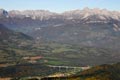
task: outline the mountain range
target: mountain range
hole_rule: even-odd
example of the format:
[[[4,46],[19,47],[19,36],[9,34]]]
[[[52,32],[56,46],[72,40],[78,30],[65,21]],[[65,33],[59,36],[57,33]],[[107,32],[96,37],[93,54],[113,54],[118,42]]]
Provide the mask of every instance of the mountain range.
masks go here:
[[[62,13],[58,13],[52,12],[45,10],[31,10],[19,11],[17,10],[7,11],[3,9],[0,10],[0,23],[5,25],[5,26],[9,28],[17,31],[22,32],[33,37],[34,39],[46,41],[53,41],[62,43],[77,44],[85,46],[91,46],[116,48],[120,47],[119,40],[120,42],[120,12],[116,11],[109,11],[105,9],[101,9],[97,8],[93,9],[86,8],[82,10],[77,10],[67,11]]]

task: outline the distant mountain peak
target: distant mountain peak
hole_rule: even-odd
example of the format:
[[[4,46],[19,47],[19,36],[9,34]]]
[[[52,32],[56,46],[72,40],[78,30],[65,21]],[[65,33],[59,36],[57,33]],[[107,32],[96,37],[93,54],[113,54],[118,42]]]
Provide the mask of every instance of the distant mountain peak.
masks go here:
[[[0,16],[3,17],[8,17],[8,12],[6,10],[2,9],[0,9]]]
[[[84,10],[82,11],[87,11],[92,10],[90,8],[86,7],[82,9]]]

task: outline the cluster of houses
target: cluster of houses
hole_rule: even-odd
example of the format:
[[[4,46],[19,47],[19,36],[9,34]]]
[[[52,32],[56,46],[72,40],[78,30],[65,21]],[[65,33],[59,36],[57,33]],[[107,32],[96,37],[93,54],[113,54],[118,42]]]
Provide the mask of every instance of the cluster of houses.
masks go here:
[[[28,56],[27,57],[23,57],[23,59],[28,61],[30,63],[35,63],[39,60],[43,58],[42,56],[31,56],[33,57]]]

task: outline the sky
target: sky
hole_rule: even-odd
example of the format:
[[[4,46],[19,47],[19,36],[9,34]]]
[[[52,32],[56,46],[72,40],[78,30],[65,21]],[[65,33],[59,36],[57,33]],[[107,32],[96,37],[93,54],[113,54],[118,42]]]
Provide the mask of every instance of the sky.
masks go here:
[[[120,11],[120,0],[1,0],[0,3],[0,8],[2,8],[6,10],[29,10],[27,9],[32,10],[39,10],[37,9],[41,10],[41,9],[45,10],[49,10],[55,12],[62,12],[72,10],[78,9],[82,9],[86,7],[93,8],[98,8],[111,10]]]

